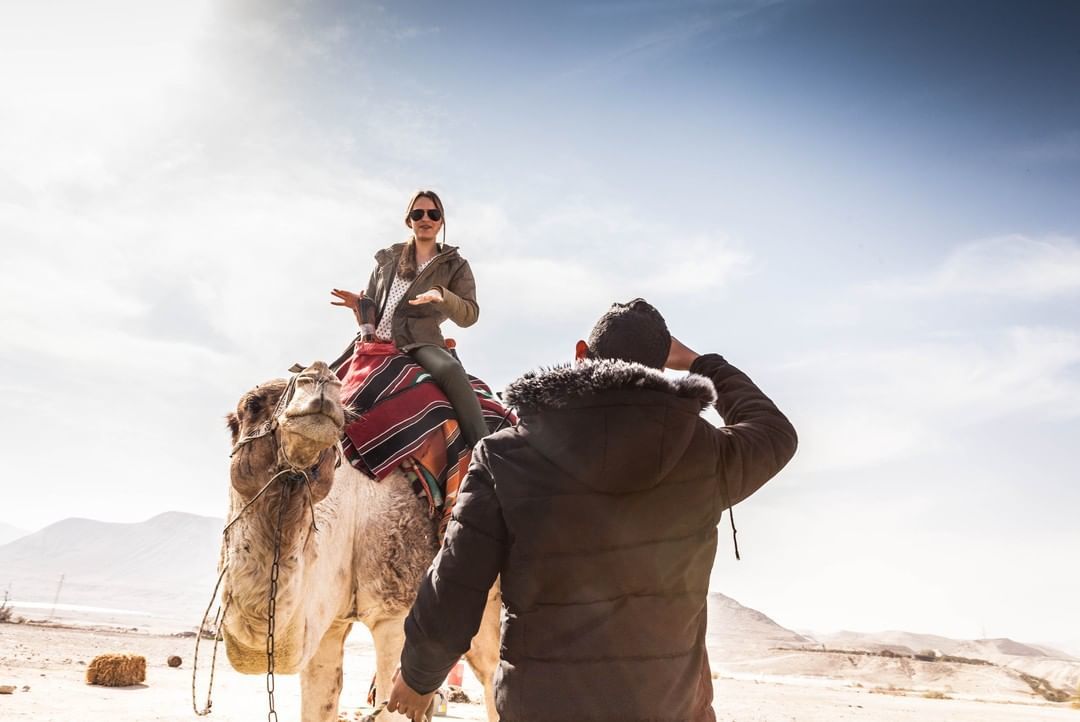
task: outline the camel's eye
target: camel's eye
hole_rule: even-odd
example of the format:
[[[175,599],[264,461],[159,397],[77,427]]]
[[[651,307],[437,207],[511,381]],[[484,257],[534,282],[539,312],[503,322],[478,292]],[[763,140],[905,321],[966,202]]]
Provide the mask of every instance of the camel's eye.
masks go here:
[[[256,414],[262,410],[263,406],[262,400],[257,397],[252,397],[247,400],[244,405],[244,410],[249,413]]]

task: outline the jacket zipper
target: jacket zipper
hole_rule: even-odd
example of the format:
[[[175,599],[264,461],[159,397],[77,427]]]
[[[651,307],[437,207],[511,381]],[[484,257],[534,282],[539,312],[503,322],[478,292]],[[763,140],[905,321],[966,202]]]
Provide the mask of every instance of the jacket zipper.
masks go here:
[[[445,260],[444,255],[445,252],[441,252],[434,257],[433,257],[426,267],[419,273],[417,275],[407,289],[403,300],[406,300],[409,296],[414,287],[424,276],[431,269],[435,266],[437,262],[441,262]]]
[[[420,281],[429,270],[435,266],[437,262],[444,262],[449,255],[446,251],[442,251],[432,258],[428,265],[417,275],[406,289],[402,301],[407,301],[411,292],[416,284]],[[384,287],[382,293],[382,299],[379,305],[380,311],[377,323],[381,323],[382,318],[385,312],[385,305],[388,298],[394,280],[397,274],[397,262],[393,267],[393,273],[387,283],[385,276],[391,274],[384,274]]]

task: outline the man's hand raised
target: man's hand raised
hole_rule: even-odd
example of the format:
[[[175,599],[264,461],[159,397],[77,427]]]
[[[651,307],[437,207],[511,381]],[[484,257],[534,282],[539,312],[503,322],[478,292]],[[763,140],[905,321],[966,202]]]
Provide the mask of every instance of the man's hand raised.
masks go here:
[[[689,370],[690,366],[699,356],[699,354],[688,348],[672,335],[670,348],[668,357],[665,363],[665,367],[669,369],[685,371]]]

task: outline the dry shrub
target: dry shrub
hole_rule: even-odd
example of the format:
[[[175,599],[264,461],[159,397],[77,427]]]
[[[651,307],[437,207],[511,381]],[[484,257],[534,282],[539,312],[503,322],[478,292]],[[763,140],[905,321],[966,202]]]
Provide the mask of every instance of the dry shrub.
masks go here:
[[[1041,696],[1048,701],[1058,703],[1067,702],[1072,696],[1069,692],[1055,687],[1045,679],[1021,672],[1017,672],[1018,676],[1029,685],[1034,693]]]
[[[928,699],[952,699],[944,693],[940,691],[934,690],[925,692],[922,696]]]
[[[9,595],[6,591],[3,598],[0,602],[0,623],[7,623],[12,621],[13,609],[8,605],[9,599]]]
[[[86,671],[86,684],[115,687],[130,686],[142,683],[146,676],[146,658],[140,655],[128,654],[104,654],[96,657],[92,660]]]

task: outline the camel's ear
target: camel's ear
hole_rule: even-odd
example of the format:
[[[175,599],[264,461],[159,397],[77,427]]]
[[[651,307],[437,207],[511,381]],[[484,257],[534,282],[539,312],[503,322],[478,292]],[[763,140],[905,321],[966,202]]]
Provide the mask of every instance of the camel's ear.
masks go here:
[[[226,419],[227,425],[231,432],[232,442],[235,444],[239,436],[240,428],[240,423],[235,413],[231,412],[227,414]]]

